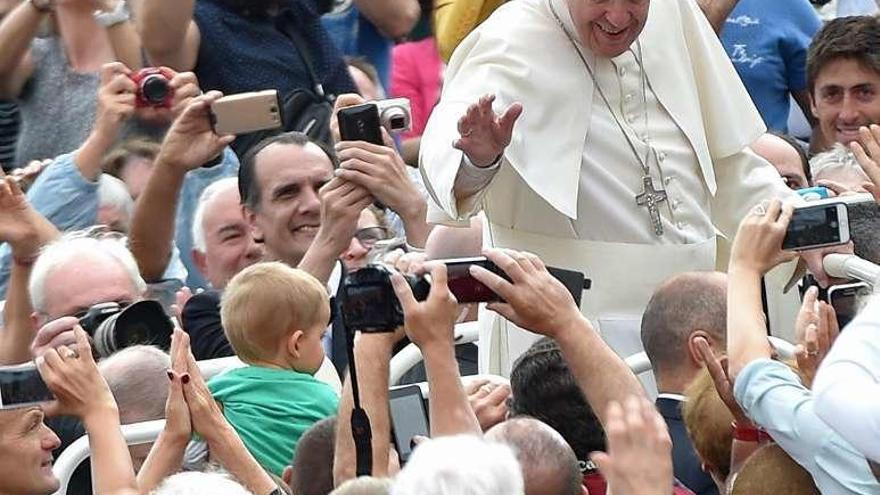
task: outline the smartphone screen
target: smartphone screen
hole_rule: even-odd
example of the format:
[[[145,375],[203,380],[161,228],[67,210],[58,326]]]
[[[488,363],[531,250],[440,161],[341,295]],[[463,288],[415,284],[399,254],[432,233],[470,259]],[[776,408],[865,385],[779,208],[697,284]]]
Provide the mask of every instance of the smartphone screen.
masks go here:
[[[795,209],[783,242],[783,249],[804,249],[845,243],[849,241],[849,235],[848,220],[846,212],[846,206],[840,203],[829,203],[820,205],[800,207]]]
[[[869,296],[872,292],[870,286],[866,283],[862,282],[860,283],[846,284],[833,286],[828,289],[828,300],[835,311],[839,328],[842,329],[856,316],[860,309],[865,297]]]
[[[27,363],[22,365],[0,367],[0,409],[22,407],[54,400],[54,397],[45,384],[34,363]]]
[[[414,385],[390,390],[390,413],[395,443],[401,463],[406,462],[412,453],[413,448],[413,436],[429,436],[429,429],[428,418],[422,396],[420,386]]]
[[[377,106],[374,104],[365,104],[343,108],[338,111],[337,116],[339,126],[340,136],[343,141],[363,141],[378,145],[384,145],[381,129],[381,124]]]
[[[471,265],[478,265],[494,273],[501,274],[499,270],[494,263],[483,257],[444,260],[447,267],[447,284],[451,292],[459,303],[490,302],[501,301],[501,298],[488,287],[471,276],[469,269]]]

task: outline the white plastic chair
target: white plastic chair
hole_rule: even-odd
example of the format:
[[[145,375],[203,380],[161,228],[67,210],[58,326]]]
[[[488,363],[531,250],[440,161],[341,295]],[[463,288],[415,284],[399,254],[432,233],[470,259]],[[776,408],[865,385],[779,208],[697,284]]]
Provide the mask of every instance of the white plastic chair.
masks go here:
[[[404,375],[416,365],[424,359],[421,352],[417,346],[411,343],[395,354],[390,363],[390,372],[389,383],[393,386],[397,384]],[[479,339],[479,332],[478,323],[475,321],[455,325],[454,336],[455,334],[455,344],[458,345],[475,342]]]

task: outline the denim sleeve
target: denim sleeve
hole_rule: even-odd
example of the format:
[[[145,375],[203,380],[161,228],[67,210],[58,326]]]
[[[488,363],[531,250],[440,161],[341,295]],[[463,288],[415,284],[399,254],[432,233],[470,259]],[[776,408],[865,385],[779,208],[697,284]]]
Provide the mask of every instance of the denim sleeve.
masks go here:
[[[32,206],[62,232],[83,229],[93,225],[97,222],[98,202],[98,182],[92,182],[82,176],[74,160],[76,154],[68,153],[57,157],[37,179],[27,193],[27,197]],[[5,295],[11,269],[11,248],[5,244],[0,247],[0,295]]]

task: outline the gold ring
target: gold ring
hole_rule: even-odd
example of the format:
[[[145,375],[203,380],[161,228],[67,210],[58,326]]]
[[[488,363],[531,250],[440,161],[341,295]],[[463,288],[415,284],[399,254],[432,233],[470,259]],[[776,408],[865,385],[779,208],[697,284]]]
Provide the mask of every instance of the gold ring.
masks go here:
[[[66,350],[65,357],[73,359],[75,359],[79,358],[79,354],[78,353],[75,349],[67,348]]]

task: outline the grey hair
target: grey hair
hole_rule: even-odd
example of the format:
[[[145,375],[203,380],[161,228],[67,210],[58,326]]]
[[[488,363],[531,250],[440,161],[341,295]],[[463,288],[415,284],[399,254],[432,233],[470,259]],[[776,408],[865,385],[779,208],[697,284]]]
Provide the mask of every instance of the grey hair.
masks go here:
[[[117,178],[107,174],[101,174],[99,181],[98,193],[99,203],[99,208],[111,207],[117,209],[125,215],[124,225],[127,233],[130,226],[134,208],[134,202],[129,191],[124,182]]]
[[[392,495],[524,495],[523,477],[516,457],[510,447],[471,435],[457,435],[430,440],[417,448],[404,469],[398,474],[391,492]]]
[[[29,282],[29,290],[33,308],[37,313],[47,314],[46,309],[45,287],[47,278],[56,268],[69,262],[79,262],[82,257],[99,253],[116,260],[126,271],[137,293],[141,295],[146,292],[147,286],[140,274],[136,261],[127,247],[125,238],[117,238],[109,236],[96,236],[92,230],[81,230],[67,233],[60,238],[45,246],[34,264]]]
[[[347,480],[328,495],[389,495],[391,491],[392,483],[390,479],[384,478],[378,478],[366,476],[356,478]]]
[[[545,492],[560,495],[581,495],[582,477],[576,455],[561,434],[542,421],[529,417],[522,416],[507,420],[491,428],[486,435],[487,439],[494,440],[509,446],[513,449],[521,467],[526,491],[543,488]]]
[[[234,187],[237,191],[238,183],[238,177],[228,177],[216,181],[207,186],[200,195],[196,209],[194,213],[191,229],[193,248],[200,253],[206,253],[206,237],[203,224],[206,205],[217,195],[227,187]]]
[[[122,424],[126,424],[163,419],[165,415],[165,405],[168,395],[168,387],[165,378],[167,369],[171,368],[171,360],[168,354],[154,346],[136,345],[121,350],[99,362],[99,371],[106,381],[118,405]]]
[[[200,495],[206,493],[214,495],[251,495],[250,491],[237,482],[228,474],[217,472],[206,472],[189,471],[178,473],[166,478],[150,495]]]
[[[814,178],[819,174],[839,173],[841,172],[858,175],[864,178],[864,182],[870,180],[858,163],[853,153],[847,147],[837,142],[830,150],[815,155],[810,161],[810,165],[811,173]]]

